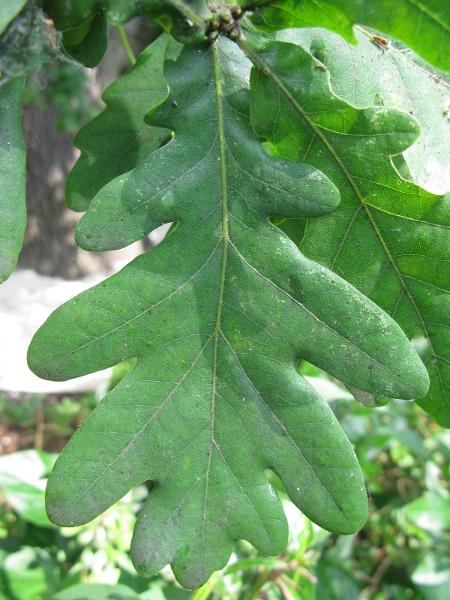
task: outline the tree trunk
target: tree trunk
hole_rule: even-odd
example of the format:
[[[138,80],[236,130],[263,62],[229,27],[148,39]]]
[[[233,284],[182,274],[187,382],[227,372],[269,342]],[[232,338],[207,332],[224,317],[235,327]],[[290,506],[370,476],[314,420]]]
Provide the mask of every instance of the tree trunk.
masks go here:
[[[66,179],[78,155],[78,151],[73,146],[73,134],[67,132],[59,133],[54,130],[59,108],[53,106],[45,112],[34,103],[24,107],[23,118],[24,137],[27,150],[27,192],[26,196],[28,220],[24,246],[18,262],[18,267],[31,269],[42,275],[55,276],[70,280],[77,279],[89,274],[112,271],[115,260],[122,257],[121,251],[100,253],[87,252],[78,248],[74,241],[74,230],[81,215],[67,209],[64,200],[64,187]],[[108,50],[98,70],[96,83],[90,93],[93,98],[99,99],[104,88],[129,68],[130,64],[115,28],[111,28]],[[150,28],[147,19],[139,18],[132,21],[125,26],[133,49],[137,56],[155,36],[155,31]],[[125,254],[130,258],[142,252],[145,247],[139,244]]]
[[[64,201],[64,187],[66,178],[76,159],[76,150],[73,146],[73,133],[55,133],[55,124],[57,113],[56,106],[45,112],[35,104],[24,106],[23,119],[24,138],[27,149],[27,166],[26,197],[28,220],[24,245],[18,263],[19,268],[29,268],[40,274],[72,280],[94,272],[111,268],[110,260],[106,256],[82,251],[74,243],[74,229],[81,215],[68,210]]]

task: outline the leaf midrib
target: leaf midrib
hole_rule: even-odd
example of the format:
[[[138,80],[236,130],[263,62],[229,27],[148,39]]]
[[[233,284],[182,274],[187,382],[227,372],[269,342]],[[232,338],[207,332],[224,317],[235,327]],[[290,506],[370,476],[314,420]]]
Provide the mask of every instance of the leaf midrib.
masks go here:
[[[223,116],[222,95],[222,84],[220,76],[220,67],[218,41],[216,40],[212,45],[212,51],[214,86],[217,115],[217,138],[219,147],[220,179],[221,184],[222,228],[222,254],[219,289],[215,328],[213,334],[213,358],[212,381],[211,410],[210,437],[208,455],[208,461],[205,473],[205,484],[202,529],[202,545],[205,546],[205,529],[207,518],[207,512],[209,477],[213,452],[214,438],[216,388],[217,382],[218,344],[222,311],[226,274],[228,244],[229,238],[227,192],[226,145]],[[203,553],[200,561],[203,563]]]

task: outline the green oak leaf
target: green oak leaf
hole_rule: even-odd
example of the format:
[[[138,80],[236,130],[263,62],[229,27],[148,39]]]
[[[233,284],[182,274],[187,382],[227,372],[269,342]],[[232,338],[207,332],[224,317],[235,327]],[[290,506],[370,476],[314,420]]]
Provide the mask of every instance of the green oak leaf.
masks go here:
[[[66,203],[72,210],[85,211],[98,191],[113,179],[139,165],[166,140],[170,139],[170,133],[167,129],[148,126],[142,121],[146,113],[164,101],[169,93],[163,73],[164,60],[168,44],[169,48],[176,44],[168,34],[163,34],[143,52],[134,66],[107,88],[102,97],[106,105],[105,110],[81,129],[77,135],[74,144],[82,151],[81,155],[67,179],[65,191]]]
[[[359,46],[351,45],[337,35],[323,29],[313,28],[288,30],[277,34],[277,39],[298,44],[315,55],[329,70],[332,89],[337,95],[351,104],[360,108],[375,105],[396,108],[412,114],[421,126],[421,134],[415,143],[402,153],[407,165],[406,174],[422,187],[436,194],[444,194],[450,190],[450,116],[446,112],[450,107],[450,84],[440,76],[430,71],[427,65],[412,53],[391,45],[385,50],[372,40],[372,35],[364,30],[355,31]],[[395,166],[402,168],[395,157]]]
[[[448,333],[450,322],[450,251],[448,218],[450,207],[450,193],[442,197],[430,193],[399,176],[389,157],[401,153],[414,142],[419,132],[418,124],[410,114],[383,107],[360,109],[353,107],[333,94],[329,86],[329,76],[311,56],[301,48],[288,43],[274,42],[252,56],[257,65],[252,74],[252,121],[255,128],[265,138],[280,157],[310,164],[327,174],[340,190],[342,203],[333,214],[308,222],[300,247],[305,254],[341,275],[385,310],[398,322],[410,338],[424,337],[430,350],[425,360],[431,382],[429,393],[417,402],[443,426],[450,426],[450,339]]]
[[[30,35],[24,35],[23,31],[31,31],[35,15],[35,7],[28,5],[17,18],[12,21],[0,37],[0,283],[7,279],[15,267],[23,242],[26,224],[25,185],[26,152],[23,138],[21,114],[23,89],[26,75],[30,41]]]
[[[94,518],[139,483],[150,479],[155,483],[136,523],[131,554],[138,571],[149,577],[169,562],[180,584],[196,588],[227,563],[235,540],[245,538],[266,554],[280,554],[287,541],[287,525],[279,500],[267,480],[264,469],[271,469],[280,476],[291,499],[305,514],[325,528],[347,534],[358,530],[366,519],[367,501],[362,476],[351,446],[326,403],[294,367],[301,356],[354,386],[372,392],[410,398],[425,394],[428,384],[426,371],[400,328],[382,310],[330,270],[305,258],[268,217],[315,217],[334,210],[339,200],[337,189],[316,169],[266,155],[249,119],[249,63],[234,43],[222,38],[213,44],[185,49],[176,62],[167,61],[165,75],[171,92],[166,102],[147,117],[147,123],[175,131],[174,138],[132,171],[113,180],[96,195],[78,227],[77,238],[85,248],[101,250],[125,246],[165,221],[176,223],[161,245],[138,257],[117,274],[58,308],[32,339],[28,357],[31,369],[42,378],[64,380],[110,366],[128,357],[137,357],[137,366],[102,402],[71,440],[54,467],[47,488],[47,510],[52,521],[62,525],[82,524]]]
[[[102,14],[98,14],[89,22],[89,26],[87,30],[83,27],[76,30],[77,34],[80,33],[80,37],[83,36],[79,42],[75,37],[73,30],[62,36],[62,43],[64,48],[68,55],[86,67],[92,68],[97,66],[102,59],[106,51],[108,42],[106,21]]]
[[[374,28],[403,42],[434,66],[444,70],[450,70],[450,3],[441,0],[276,0],[272,2],[263,2],[261,6],[256,8],[252,20],[254,25],[267,33],[293,27],[323,27],[340,34],[349,42],[356,43],[353,25],[358,24]]]
[[[22,96],[25,76],[10,78],[7,82],[0,86],[0,283],[6,280],[14,269],[23,243],[26,223],[25,188],[25,181],[26,151],[23,139],[21,118]]]
[[[72,30],[83,31],[89,21],[99,13],[103,14],[106,21],[114,25],[122,25],[134,17],[141,15],[145,15],[158,23],[178,40],[184,43],[197,43],[205,40],[205,20],[211,16],[206,0],[141,0],[137,2],[133,0],[78,0],[71,2],[56,0],[44,0],[44,8],[53,20],[57,29],[67,32]]]

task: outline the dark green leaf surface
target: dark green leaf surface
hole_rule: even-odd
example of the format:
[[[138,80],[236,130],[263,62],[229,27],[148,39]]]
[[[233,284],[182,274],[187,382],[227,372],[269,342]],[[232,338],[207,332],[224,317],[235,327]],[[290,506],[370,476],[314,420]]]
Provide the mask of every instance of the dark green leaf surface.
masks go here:
[[[0,86],[0,283],[7,279],[15,267],[23,241],[26,223],[25,190],[25,165],[26,153],[23,139],[21,118],[22,96],[25,76],[12,77]]]
[[[98,13],[102,13],[107,21],[115,25],[120,25],[139,15],[145,15],[156,21],[168,32],[180,41],[188,43],[198,43],[205,39],[205,26],[204,22],[211,14],[205,0],[142,0],[138,2],[130,0],[45,0],[44,5],[47,12],[51,15],[57,29],[64,31],[81,28]]]
[[[157,249],[139,257],[113,277],[60,307],[37,333],[29,349],[29,365],[40,377],[63,380],[110,366],[127,357],[138,356],[137,366],[104,400],[75,435],[56,464],[47,488],[48,513],[54,522],[70,525],[89,521],[140,482],[150,479],[156,483],[137,520],[132,547],[133,561],[141,573],[151,575],[170,562],[179,581],[187,587],[197,587],[228,561],[234,540],[245,538],[266,554],[279,554],[287,541],[287,527],[281,506],[263,471],[268,467],[280,476],[290,497],[312,520],[333,531],[348,533],[358,530],[366,518],[366,493],[353,450],[325,402],[294,368],[300,355],[363,390],[409,398],[426,393],[427,373],[399,327],[354,288],[323,267],[303,257],[292,242],[268,221],[268,217],[314,217],[331,211],[339,201],[337,191],[322,174],[311,167],[267,156],[249,124],[248,62],[236,47],[223,38],[220,44],[183,51],[176,63],[168,62],[166,74],[171,93],[166,103],[148,118],[148,123],[175,131],[175,138],[134,170],[112,181],[96,195],[78,228],[78,242],[88,249],[120,248],[141,237],[163,222],[177,221],[177,225]]]
[[[77,43],[72,43],[73,34],[63,35],[62,40],[64,48],[68,55],[86,67],[91,68],[96,67],[102,59],[106,51],[108,42],[107,31],[107,24],[103,15],[99,14],[94,17],[90,23],[88,31],[81,41]]]
[[[135,65],[105,91],[102,98],[107,106],[104,111],[80,130],[75,139],[75,145],[83,152],[67,179],[65,192],[67,205],[73,210],[85,211],[96,193],[114,178],[132,169],[140,164],[171,135],[167,129],[151,127],[145,124],[143,120],[145,114],[165,100],[168,94],[168,89],[163,74],[163,67],[166,48],[171,36],[165,34],[160,37],[143,52]]]
[[[372,27],[403,42],[437,68],[450,71],[450,2],[441,0],[280,0],[276,0],[257,9],[252,19],[253,23],[264,31],[269,32],[292,27],[323,27],[338,33],[350,42],[355,43],[356,39],[352,27],[355,23]]]
[[[78,45],[85,39],[89,32],[92,24],[98,15],[94,15],[92,18],[79,27],[73,29],[69,29],[64,32],[62,38],[64,44],[74,45]]]
[[[450,426],[450,339],[448,334],[450,312],[449,225],[450,195],[442,197],[436,196],[399,177],[388,157],[405,150],[417,137],[419,130],[416,120],[408,114],[385,108],[356,109],[331,93],[327,72],[322,70],[305,51],[292,45],[275,42],[261,52],[260,69],[266,69],[268,77],[259,70],[253,72],[253,98],[252,117],[255,128],[269,141],[282,157],[311,164],[329,176],[341,192],[341,205],[331,215],[309,222],[301,246],[306,255],[324,264],[349,281],[395,318],[410,338],[424,337],[429,347],[426,364],[431,380],[429,394],[418,403],[443,426]]]

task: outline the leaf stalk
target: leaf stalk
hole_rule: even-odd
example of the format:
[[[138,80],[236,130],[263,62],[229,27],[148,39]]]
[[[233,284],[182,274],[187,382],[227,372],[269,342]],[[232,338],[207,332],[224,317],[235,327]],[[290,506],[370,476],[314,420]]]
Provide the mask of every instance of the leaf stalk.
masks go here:
[[[123,26],[118,24],[117,28],[124,48],[128,58],[129,59],[132,66],[136,63],[136,59],[130,45],[125,31]]]

